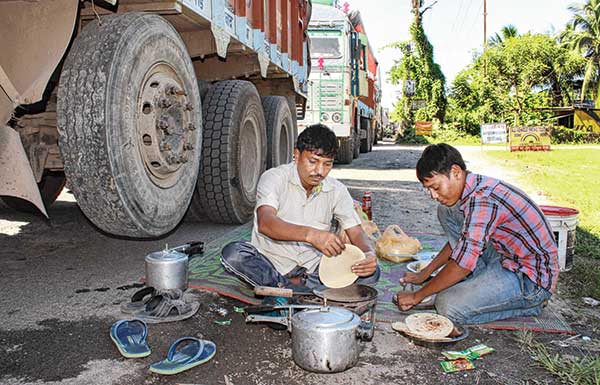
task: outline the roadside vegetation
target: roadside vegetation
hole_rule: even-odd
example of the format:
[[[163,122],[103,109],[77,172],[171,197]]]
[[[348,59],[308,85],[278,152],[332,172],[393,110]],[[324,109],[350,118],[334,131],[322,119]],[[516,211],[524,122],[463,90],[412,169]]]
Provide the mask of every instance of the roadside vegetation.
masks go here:
[[[521,152],[489,151],[483,154],[505,167],[516,170],[520,179],[519,183],[533,188],[546,196],[549,200],[558,205],[579,209],[578,224],[576,235],[576,250],[573,269],[569,273],[564,273],[562,281],[567,284],[567,294],[575,298],[590,297],[600,299],[600,200],[598,196],[600,189],[600,146],[593,148],[562,147],[557,145],[551,152]]]
[[[553,128],[554,143],[600,143],[600,134],[584,127],[579,130],[560,126],[557,118],[551,108],[577,105],[600,106],[600,0],[590,0],[564,8],[572,17],[563,30],[543,34],[520,31],[512,25],[505,26],[488,40],[486,49],[475,53],[471,63],[458,74],[451,84],[447,84],[439,65],[434,62],[434,48],[428,40],[422,25],[422,17],[432,6],[421,8],[422,2],[415,0],[413,4],[413,22],[410,27],[411,40],[392,44],[386,48],[399,50],[399,57],[389,74],[391,82],[402,87],[402,93],[390,117],[399,124],[397,141],[403,143],[429,143],[443,140],[457,144],[476,142],[469,137],[479,137],[481,123],[505,123],[509,126],[548,126]],[[432,137],[414,136],[415,121],[432,121],[438,129]]]
[[[574,356],[561,354],[554,352],[547,345],[535,340],[533,333],[529,331],[518,331],[515,336],[515,340],[521,347],[521,349],[528,352],[537,365],[545,369],[560,379],[562,383],[577,385],[600,385],[600,356],[590,354],[586,354],[581,358]]]

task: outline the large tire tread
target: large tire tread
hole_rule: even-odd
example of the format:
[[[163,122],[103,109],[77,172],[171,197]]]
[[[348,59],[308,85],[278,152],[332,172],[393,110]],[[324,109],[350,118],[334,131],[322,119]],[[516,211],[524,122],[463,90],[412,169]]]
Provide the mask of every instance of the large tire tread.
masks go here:
[[[252,217],[255,201],[245,205],[239,201],[240,193],[237,188],[240,182],[235,174],[241,160],[235,161],[237,140],[235,127],[238,114],[242,113],[244,109],[241,104],[249,97],[255,96],[262,111],[260,99],[253,84],[246,81],[233,80],[217,82],[207,93],[203,106],[204,127],[203,136],[203,154],[200,173],[194,198],[201,206],[205,215],[213,222],[230,224],[245,223]],[[266,169],[266,136],[263,139],[263,150],[260,174]]]
[[[107,144],[108,130],[106,120],[108,89],[106,85],[111,79],[114,53],[122,43],[122,33],[134,24],[142,21],[151,28],[166,27],[172,29],[173,36],[180,40],[177,33],[162,17],[140,13],[126,13],[103,17],[101,26],[95,20],[85,27],[74,42],[63,68],[58,93],[58,117],[59,145],[68,182],[67,186],[73,191],[78,203],[88,218],[101,229],[109,233],[126,237],[143,238],[161,236],[175,227],[187,208],[195,180],[191,180],[191,185],[188,202],[180,202],[181,212],[173,215],[172,223],[161,223],[153,224],[153,219],[162,209],[162,202],[158,201],[152,212],[143,212],[143,224],[131,212],[142,209],[131,202],[124,202],[119,192],[116,179],[123,175],[114,175],[114,169],[110,161],[128,148],[115,148]],[[173,196],[174,200],[181,200],[184,196]]]

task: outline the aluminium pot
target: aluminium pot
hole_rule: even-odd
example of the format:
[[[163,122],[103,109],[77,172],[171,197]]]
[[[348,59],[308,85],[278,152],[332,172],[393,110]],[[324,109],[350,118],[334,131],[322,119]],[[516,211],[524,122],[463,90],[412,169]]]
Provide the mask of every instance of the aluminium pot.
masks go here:
[[[369,340],[372,336],[373,326],[362,323],[358,315],[344,308],[324,306],[319,308],[308,309],[295,314],[291,319],[292,349],[292,355],[296,364],[306,370],[321,373],[327,373],[340,372],[352,367],[357,363],[361,349],[360,340]]]
[[[188,285],[188,255],[175,250],[164,250],[148,254],[145,258],[145,264],[146,286],[153,287],[157,290],[169,290],[178,289],[185,291]]]

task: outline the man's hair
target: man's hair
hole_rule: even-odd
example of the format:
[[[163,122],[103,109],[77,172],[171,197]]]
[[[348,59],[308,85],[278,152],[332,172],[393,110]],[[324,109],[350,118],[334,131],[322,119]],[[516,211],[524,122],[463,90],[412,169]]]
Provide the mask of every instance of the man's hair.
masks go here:
[[[296,147],[300,152],[307,151],[314,151],[317,155],[334,158],[337,152],[338,146],[338,140],[334,132],[326,126],[322,124],[314,124],[307,127],[298,137]]]
[[[455,165],[459,166],[462,170],[466,170],[466,167],[463,158],[457,149],[445,143],[438,144],[433,144],[426,147],[417,163],[416,169],[417,177],[422,184],[425,178],[429,178],[436,174],[442,174],[449,176],[452,166]]]

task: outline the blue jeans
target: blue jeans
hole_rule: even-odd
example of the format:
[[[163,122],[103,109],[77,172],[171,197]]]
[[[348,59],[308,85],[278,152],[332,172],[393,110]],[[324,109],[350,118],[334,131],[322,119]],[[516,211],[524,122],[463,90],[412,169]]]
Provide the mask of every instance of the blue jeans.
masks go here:
[[[492,245],[488,243],[479,259],[473,272],[462,281],[442,291],[436,296],[435,305],[437,312],[460,324],[479,324],[507,318],[538,315],[542,309],[543,303],[551,297],[550,292],[538,286],[526,275],[521,272],[513,272],[502,267],[501,262],[502,257]],[[447,236],[451,248],[455,247],[460,236],[464,220],[464,216],[457,204],[451,207],[440,205],[438,209],[438,218]]]
[[[313,273],[308,273],[304,267],[297,267],[287,274],[283,275],[277,271],[273,264],[261,253],[253,246],[249,242],[238,241],[230,243],[223,248],[222,253],[221,262],[225,269],[235,275],[242,280],[253,286],[284,287],[290,287],[292,285],[289,279],[299,277],[303,278],[303,286],[312,289],[323,286],[319,278],[318,268]],[[359,277],[355,283],[372,286],[377,282],[380,276],[380,270],[378,265],[376,272],[367,277]]]

